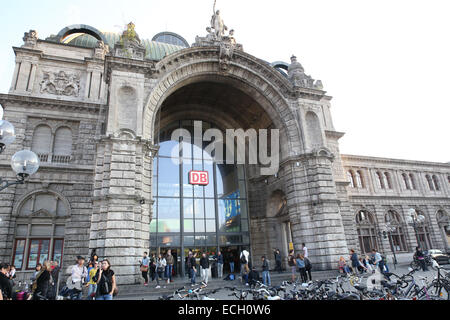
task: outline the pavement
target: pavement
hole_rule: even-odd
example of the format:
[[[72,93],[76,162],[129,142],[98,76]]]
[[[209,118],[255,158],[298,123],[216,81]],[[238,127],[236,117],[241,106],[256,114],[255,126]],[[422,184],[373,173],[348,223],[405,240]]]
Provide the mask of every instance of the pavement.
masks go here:
[[[190,280],[186,277],[176,277],[172,283],[168,284],[164,281],[160,281],[161,288],[156,289],[156,281],[150,282],[148,286],[141,284],[119,286],[119,295],[114,299],[119,300],[157,300],[160,296],[173,294],[174,291],[184,286],[190,289]],[[207,291],[226,287],[246,288],[239,279],[239,274],[236,274],[237,279],[233,281],[227,281],[215,278],[209,280],[208,284]],[[326,271],[312,271],[312,280],[328,279],[337,277],[340,273],[336,270],[330,270]],[[272,271],[270,274],[272,285],[278,285],[287,280],[291,280],[291,276],[290,272],[286,272],[279,273]],[[390,272],[400,275],[408,272],[410,260],[407,261],[402,259],[396,266],[389,264]],[[437,275],[436,271],[431,269],[428,272],[418,271],[414,274],[418,282],[423,280],[419,277],[425,277],[429,282]],[[227,295],[231,292],[222,290],[211,297],[221,300],[235,300]],[[444,269],[450,270],[450,265],[443,265]],[[196,283],[200,284],[200,278],[198,277]]]

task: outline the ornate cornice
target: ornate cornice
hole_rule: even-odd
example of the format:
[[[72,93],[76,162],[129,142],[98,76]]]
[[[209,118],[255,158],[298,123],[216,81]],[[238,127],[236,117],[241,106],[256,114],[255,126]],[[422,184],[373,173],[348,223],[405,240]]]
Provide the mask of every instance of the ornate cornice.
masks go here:
[[[116,70],[128,72],[132,72],[144,74],[150,78],[156,71],[155,66],[155,62],[150,60],[139,60],[120,57],[113,56],[108,54],[105,58],[105,76],[106,74],[105,80],[107,84],[110,84],[112,70]]]
[[[8,94],[0,94],[0,103],[4,104],[7,103],[15,103],[20,104],[24,106],[31,106],[38,107],[44,109],[50,109],[54,108],[60,111],[73,111],[82,113],[85,112],[92,114],[105,113],[107,109],[101,107],[107,107],[107,105],[100,104],[81,101],[72,101],[57,99],[52,99],[37,97],[20,95]]]

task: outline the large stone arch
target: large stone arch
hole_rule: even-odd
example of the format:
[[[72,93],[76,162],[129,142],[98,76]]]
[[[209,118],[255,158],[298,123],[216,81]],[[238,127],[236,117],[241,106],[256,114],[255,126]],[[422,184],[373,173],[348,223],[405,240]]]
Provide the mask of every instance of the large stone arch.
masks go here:
[[[143,122],[143,137],[154,142],[154,131],[157,113],[166,98],[183,86],[201,81],[218,82],[232,86],[242,91],[259,103],[264,110],[272,120],[275,127],[280,130],[281,158],[291,156],[302,153],[303,149],[301,143],[299,129],[293,113],[289,105],[289,99],[292,89],[289,82],[272,67],[249,55],[242,52],[236,53],[226,72],[221,70],[219,64],[219,48],[214,47],[210,48],[201,47],[188,49],[172,54],[156,64],[156,69],[159,74],[159,80],[151,92],[144,107]]]

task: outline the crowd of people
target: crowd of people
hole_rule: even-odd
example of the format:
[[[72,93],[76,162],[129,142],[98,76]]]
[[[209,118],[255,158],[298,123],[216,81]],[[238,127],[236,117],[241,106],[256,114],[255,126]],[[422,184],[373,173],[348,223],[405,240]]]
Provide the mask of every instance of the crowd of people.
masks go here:
[[[376,249],[372,249],[371,253],[370,255],[358,256],[354,249],[350,249],[349,262],[342,256],[340,258],[338,264],[339,272],[345,274],[370,273],[374,273],[377,269],[384,274],[389,272],[389,268],[387,262],[386,256],[379,253]]]

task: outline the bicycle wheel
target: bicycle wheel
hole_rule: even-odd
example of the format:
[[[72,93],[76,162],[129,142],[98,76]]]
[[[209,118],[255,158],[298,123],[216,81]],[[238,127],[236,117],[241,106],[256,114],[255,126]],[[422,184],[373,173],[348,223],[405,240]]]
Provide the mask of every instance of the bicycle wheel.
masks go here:
[[[410,267],[416,271],[420,269],[420,266],[418,262],[416,261],[414,261],[410,263]]]

